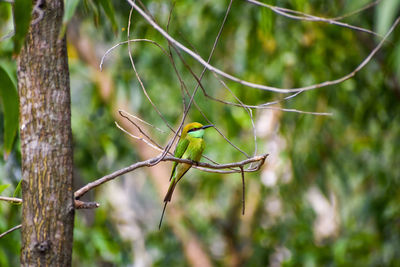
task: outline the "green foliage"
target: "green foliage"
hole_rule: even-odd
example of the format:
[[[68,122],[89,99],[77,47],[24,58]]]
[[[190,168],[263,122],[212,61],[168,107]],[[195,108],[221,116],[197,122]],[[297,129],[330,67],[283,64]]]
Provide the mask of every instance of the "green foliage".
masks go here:
[[[116,20],[114,7],[110,1],[104,0],[94,0],[96,1],[89,0],[85,0],[84,3],[86,7],[89,12],[93,12],[93,18],[95,25],[99,25],[102,21],[100,17],[101,15],[101,10],[103,10],[108,20],[111,24],[114,33],[117,33],[118,29],[118,25]],[[75,0],[67,0],[65,6],[64,14],[63,19],[63,26],[60,35],[64,35],[67,25],[70,21],[76,12],[80,2],[83,1]]]
[[[130,246],[122,240],[108,216],[107,210],[103,209],[95,212],[89,211],[87,212],[83,211],[83,214],[76,219],[74,234],[74,248],[73,261],[75,266],[98,266],[107,264],[111,264],[117,266],[125,266],[132,261],[130,253]],[[92,223],[87,223],[87,220],[93,215]]]
[[[18,128],[19,107],[18,94],[15,85],[7,72],[1,65],[0,68],[0,96],[3,109],[4,119],[4,156],[6,159],[11,151]]]
[[[400,160],[395,151],[399,144],[399,128],[392,123],[399,120],[397,89],[390,85],[397,79],[388,63],[393,46],[386,45],[383,56],[372,62],[354,78],[336,86],[302,93],[297,97],[282,103],[285,108],[334,113],[332,117],[323,117],[294,113],[282,113],[278,132],[287,145],[281,155],[275,154],[267,148],[274,141],[264,137],[259,139],[259,151],[271,153],[270,161],[280,157],[285,160],[281,168],[289,168],[291,180],[286,182],[279,181],[271,190],[261,182],[260,174],[246,175],[246,179],[255,183],[259,189],[260,198],[250,235],[239,235],[239,226],[245,221],[240,216],[236,218],[237,224],[232,225],[231,209],[240,212],[240,205],[234,206],[241,187],[239,175],[224,176],[191,171],[180,185],[182,201],[174,204],[185,210],[186,218],[181,226],[196,231],[214,263],[223,267],[226,258],[232,257],[232,250],[216,248],[218,243],[229,245],[225,238],[233,238],[239,248],[248,242],[251,252],[245,263],[249,266],[268,266],[279,251],[284,256],[284,266],[359,265],[396,265],[400,261],[395,249],[399,242],[395,223],[400,213],[395,204],[398,200],[397,186]],[[373,37],[357,34],[350,30],[326,24],[294,21],[241,2],[234,2],[232,10],[211,63],[231,73],[255,82],[285,87],[297,87],[337,78],[352,71],[375,45]],[[179,121],[182,110],[178,79],[173,75],[170,63],[160,51],[139,43],[133,43],[132,50],[134,60],[151,98],[167,119],[175,124]],[[214,0],[213,4],[193,2],[176,3],[169,27],[169,33],[187,46],[193,46],[202,57],[206,59],[223,16],[225,3]],[[244,110],[218,104],[208,99],[199,91],[195,99],[211,121],[220,127],[230,140],[250,154],[253,148],[251,126],[248,115]],[[126,50],[121,48],[106,67],[112,73],[117,85],[117,94],[130,101],[133,110],[143,118],[164,129],[162,121],[143,95],[131,69]],[[153,251],[153,264],[159,266],[186,265],[182,247],[171,228],[165,226],[160,233],[155,232],[157,219],[144,222],[155,225],[149,231],[146,240],[147,251]],[[333,236],[317,243],[314,230],[317,215],[307,199],[309,188],[317,187],[327,199],[333,193],[336,197],[340,230]],[[206,135],[208,145],[205,154],[222,163],[243,159],[243,155],[232,148],[212,131]],[[361,2],[344,6],[319,2],[297,1],[290,8],[328,17],[340,15],[342,9],[350,12],[362,6]],[[259,104],[280,98],[274,94],[243,87],[227,82],[234,93],[246,104]],[[230,101],[236,101],[209,73],[202,80],[208,95]],[[153,39],[166,47],[165,40],[138,18],[132,26],[132,37]],[[273,221],[265,210],[271,195],[279,198],[282,204],[280,217]],[[166,28],[169,10],[156,1],[149,4],[158,22]],[[190,91],[196,85],[181,62],[177,66]],[[353,24],[370,25],[374,23],[370,12],[366,11]],[[203,122],[204,118],[193,108],[189,114],[190,120]],[[184,59],[199,73],[201,69],[192,59],[184,55]],[[159,134],[158,139],[167,140],[167,136]],[[248,203],[254,195],[247,195]],[[223,230],[232,226],[232,232]],[[254,111],[256,118],[262,113]],[[120,14],[126,19],[127,13]]]
[[[0,266],[19,266],[19,255],[21,247],[20,246],[20,231],[17,230],[7,235],[0,239]],[[2,233],[19,224],[18,222],[20,218],[21,209],[19,205],[11,205],[7,202],[0,202],[0,232]]]
[[[395,0],[387,0],[377,7],[376,18],[377,23],[376,30],[379,34],[384,35],[388,30],[393,22],[396,18],[396,13],[397,15],[400,6],[400,2]]]
[[[126,212],[135,214],[135,219],[124,223],[133,226],[136,240],[128,239],[129,232],[121,230],[121,218],[114,218],[112,206],[107,204],[103,197],[114,200],[122,196],[106,196],[100,189],[90,193],[87,198],[102,203],[95,211],[77,211],[73,265],[94,266],[106,265],[125,266],[135,264],[146,255],[154,266],[189,266],[184,250],[188,244],[181,241],[186,230],[194,233],[214,266],[228,266],[236,256],[241,258],[240,266],[268,266],[276,263],[285,266],[399,266],[400,231],[398,225],[400,214],[400,156],[398,152],[400,145],[400,93],[399,85],[400,61],[399,30],[396,29],[391,38],[373,60],[353,78],[338,85],[305,92],[274,107],[319,112],[332,112],[329,117],[272,110],[253,110],[258,137],[258,153],[271,153],[262,171],[246,175],[246,216],[241,216],[241,191],[240,174],[220,175],[191,170],[179,185],[180,201],[172,201],[171,205],[183,210],[183,218],[175,228],[168,224],[170,219],[168,212],[162,230],[158,231],[157,225],[162,206],[162,199],[151,186],[151,179],[141,185],[140,178],[150,173],[138,171],[126,178],[118,178],[129,192]],[[338,78],[353,71],[377,44],[377,37],[329,24],[292,20],[243,1],[235,1],[210,64],[252,82],[288,88],[304,86]],[[144,94],[132,69],[126,45],[122,45],[107,56],[102,74],[77,54],[73,43],[69,43],[72,102],[72,120],[76,187],[140,160],[138,146],[130,144],[128,137],[114,126],[118,108],[129,109],[141,118],[164,130],[168,129]],[[155,46],[139,42],[131,44],[132,57],[149,96],[173,128],[180,122],[182,113],[182,95],[179,81],[168,58]],[[175,3],[168,29],[169,34],[207,59],[224,15],[227,1],[215,1],[181,1]],[[130,6],[122,1],[71,1],[66,4],[65,23],[79,23],[80,34],[92,44],[97,56],[127,36],[114,37],[119,25],[127,25]],[[250,155],[254,148],[252,127],[248,112],[240,108],[221,104],[210,99],[199,89],[194,99],[207,117],[236,145]],[[398,1],[380,1],[378,6],[345,18],[343,22],[374,29],[384,35],[399,11]],[[370,1],[269,1],[277,5],[325,17],[335,17],[358,9]],[[206,133],[207,146],[204,154],[221,163],[243,160],[244,156],[212,130]],[[319,205],[325,201],[334,206],[336,229],[327,237],[320,237],[315,228],[321,216],[310,200],[311,190],[319,192]],[[286,96],[244,87],[236,83],[225,81],[234,94],[245,103],[254,105],[281,99]],[[130,38],[151,38],[168,51],[168,43],[134,11]],[[207,71],[201,82],[208,96],[233,102],[237,100]],[[146,1],[145,5],[163,28],[167,28],[172,3],[163,1]],[[14,242],[10,248],[1,240],[0,266],[15,266],[19,252],[17,231],[8,237]],[[0,227],[3,232],[18,222],[18,207],[2,204],[1,208]],[[171,48],[177,69],[191,94],[196,82]],[[103,85],[96,78],[108,75],[113,82],[108,96],[104,98]],[[166,144],[171,136],[148,128],[150,135],[161,144]],[[192,106],[187,121],[206,122],[201,113]],[[198,75],[203,67],[183,53],[182,57]],[[274,184],[267,184],[266,177],[272,173],[276,180]],[[7,173],[6,162],[0,161],[0,171]],[[0,48],[10,54],[8,45],[1,44]],[[17,161],[19,151],[9,156]],[[167,183],[169,177],[154,177]],[[272,125],[267,133],[258,130]],[[11,170],[18,170],[18,164],[13,164]],[[184,92],[186,104],[190,98]],[[72,15],[77,16],[77,21],[71,20]],[[16,184],[17,179],[6,182]]]
[[[28,31],[31,20],[32,10],[32,0],[14,0],[14,19],[15,33],[13,38],[14,46],[14,55],[18,55],[24,43],[25,37]]]
[[[1,185],[0,186],[0,193],[1,193],[7,188],[11,185],[9,184],[3,184]]]
[[[63,24],[62,28],[60,32],[60,36],[62,36],[66,33],[65,32],[67,25],[72,18],[76,11],[76,9],[80,1],[81,0],[68,0],[66,1],[65,2],[64,13],[63,20]]]
[[[13,196],[14,197],[19,197],[21,193],[21,188],[22,178],[18,183],[14,191]]]
[[[110,21],[114,32],[117,32],[118,26],[116,21],[114,8],[110,1],[104,0],[99,0],[100,4],[104,11],[107,17]]]

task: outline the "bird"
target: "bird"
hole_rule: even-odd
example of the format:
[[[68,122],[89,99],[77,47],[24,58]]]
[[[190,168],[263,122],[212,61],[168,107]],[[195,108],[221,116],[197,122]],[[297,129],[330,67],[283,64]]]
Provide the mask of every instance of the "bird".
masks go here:
[[[181,136],[175,148],[174,157],[184,159],[188,159],[194,162],[198,162],[201,158],[203,152],[205,148],[205,142],[203,139],[204,134],[204,130],[210,127],[212,127],[215,125],[207,125],[203,126],[201,123],[193,122],[186,125],[185,126],[182,131]],[[164,206],[161,217],[159,225],[160,230],[163,218],[167,203],[171,201],[172,195],[177,184],[182,178],[189,169],[191,168],[192,164],[183,163],[179,163],[174,161],[170,178],[170,185],[164,199]]]

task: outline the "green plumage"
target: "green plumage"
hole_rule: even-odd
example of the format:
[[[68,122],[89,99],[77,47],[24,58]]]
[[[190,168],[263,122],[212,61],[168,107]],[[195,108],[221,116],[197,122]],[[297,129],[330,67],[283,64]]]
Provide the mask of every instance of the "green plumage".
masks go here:
[[[178,158],[182,158],[183,155],[187,148],[189,144],[189,140],[187,139],[180,139],[177,145],[174,153],[174,157]],[[173,162],[173,166],[170,178],[170,180],[169,178],[170,182],[174,175],[178,162]]]
[[[193,138],[188,135],[185,139],[179,142],[177,146],[177,150],[173,156],[184,159],[189,159],[193,161],[199,161],[203,152],[205,147],[204,140],[201,138]],[[171,201],[172,194],[174,190],[176,185],[184,175],[190,168],[191,166],[190,164],[174,162],[173,168],[170,179],[171,181],[168,191],[164,199],[164,202],[168,202]]]
[[[180,140],[179,140],[175,150],[174,155],[176,158],[189,159],[196,162],[200,160],[205,147],[205,143],[203,139],[204,129],[213,126],[211,125],[204,126],[199,123],[190,123],[183,128]],[[191,168],[191,164],[181,163],[174,162],[173,165],[170,178],[170,185],[164,199],[164,207],[160,221],[159,227],[161,227],[162,220],[167,203],[171,201],[172,195],[177,184],[188,170]]]

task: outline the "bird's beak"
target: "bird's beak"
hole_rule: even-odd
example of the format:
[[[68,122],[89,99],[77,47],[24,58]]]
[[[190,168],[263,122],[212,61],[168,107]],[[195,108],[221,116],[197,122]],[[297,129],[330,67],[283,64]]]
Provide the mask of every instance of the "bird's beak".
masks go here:
[[[201,128],[201,129],[205,129],[210,127],[214,127],[214,125],[206,125],[202,127]]]

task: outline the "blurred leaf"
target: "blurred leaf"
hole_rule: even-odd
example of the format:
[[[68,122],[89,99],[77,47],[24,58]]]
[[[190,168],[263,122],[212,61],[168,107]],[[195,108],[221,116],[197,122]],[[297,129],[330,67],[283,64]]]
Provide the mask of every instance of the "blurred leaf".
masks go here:
[[[93,2],[92,0],[86,0],[85,2],[89,10],[93,12],[93,20],[96,27],[99,26],[100,14],[99,8],[99,4],[98,1]]]
[[[10,16],[12,15],[11,5],[5,4],[4,5],[0,5],[0,25],[6,25],[8,24],[10,20]],[[0,38],[4,38],[5,31],[4,30],[0,28]]]
[[[397,44],[396,48],[394,49],[393,56],[392,64],[396,72],[398,77],[400,76],[400,44]]]
[[[18,184],[13,194],[13,197],[17,197],[20,191],[21,191],[21,187],[22,179],[21,179]]]
[[[400,1],[396,0],[387,0],[385,1],[384,1],[378,5],[376,12],[377,23],[376,30],[378,34],[382,35],[386,34],[386,33],[392,24],[399,10],[400,6]]]
[[[62,28],[60,32],[60,36],[63,36],[65,33],[66,28],[68,23],[71,19],[72,17],[75,13],[77,7],[80,0],[66,0],[65,3],[65,7],[63,19],[63,23]]]
[[[12,147],[17,131],[19,118],[18,117],[19,110],[18,103],[18,95],[17,90],[14,84],[8,74],[3,67],[0,66],[0,96],[2,104],[4,111],[4,156],[6,159],[11,151]]]
[[[32,7],[32,1],[30,0],[15,0],[14,3],[14,16],[15,34],[13,39],[14,45],[14,54],[18,55],[20,51],[25,40],[25,37],[29,29],[30,21],[31,21]]]
[[[0,185],[0,194],[7,188],[11,185],[9,184],[4,184]]]
[[[110,21],[112,25],[113,31],[116,32],[117,32],[118,27],[117,24],[115,17],[115,12],[113,7],[110,1],[106,0],[99,0],[100,3],[102,7],[105,12],[106,15]]]

